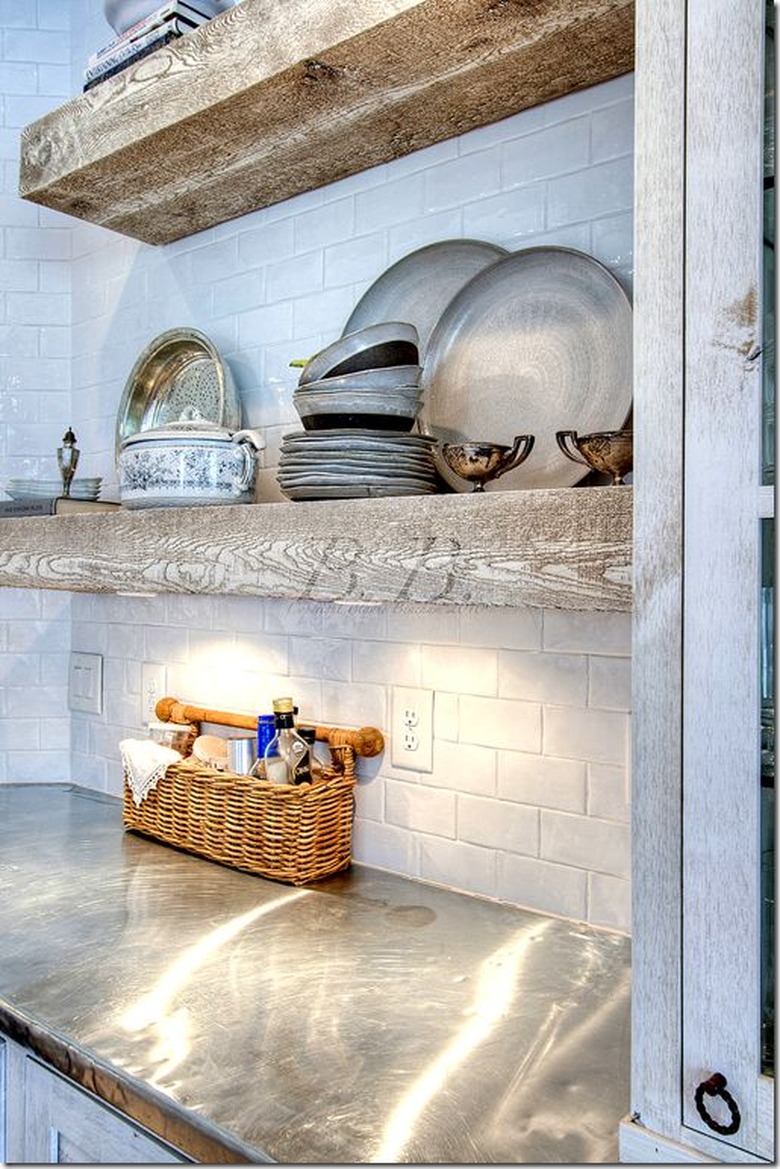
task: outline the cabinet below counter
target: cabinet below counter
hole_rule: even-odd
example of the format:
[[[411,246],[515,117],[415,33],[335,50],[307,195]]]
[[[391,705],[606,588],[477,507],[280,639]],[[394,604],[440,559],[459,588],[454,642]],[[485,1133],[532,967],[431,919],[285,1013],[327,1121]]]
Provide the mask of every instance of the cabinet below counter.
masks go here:
[[[1,785],[0,798],[0,1032],[34,1059],[137,1127],[193,1161],[212,1163],[494,1162],[607,1163],[617,1160],[617,1126],[629,1107],[629,938],[361,867],[308,887],[293,888],[234,871],[122,830],[120,801],[75,786]]]

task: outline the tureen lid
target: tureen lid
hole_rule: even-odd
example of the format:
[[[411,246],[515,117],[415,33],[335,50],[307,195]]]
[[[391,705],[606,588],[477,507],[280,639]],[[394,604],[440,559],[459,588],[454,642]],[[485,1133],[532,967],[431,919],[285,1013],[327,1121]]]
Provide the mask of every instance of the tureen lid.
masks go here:
[[[121,450],[133,445],[158,441],[178,441],[196,438],[201,441],[227,442],[246,438],[259,449],[264,443],[258,431],[246,430],[233,432],[202,416],[196,408],[188,407],[182,413],[179,419],[158,428],[150,428],[127,437],[121,444]]]

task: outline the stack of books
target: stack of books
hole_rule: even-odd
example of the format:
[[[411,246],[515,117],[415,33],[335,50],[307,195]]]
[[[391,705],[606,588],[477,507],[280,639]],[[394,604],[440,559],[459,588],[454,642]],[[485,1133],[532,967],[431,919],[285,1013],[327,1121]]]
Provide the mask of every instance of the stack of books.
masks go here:
[[[84,72],[84,92],[90,88],[123,70],[162,46],[184,35],[219,13],[222,9],[215,0],[165,0],[157,9],[90,56]]]

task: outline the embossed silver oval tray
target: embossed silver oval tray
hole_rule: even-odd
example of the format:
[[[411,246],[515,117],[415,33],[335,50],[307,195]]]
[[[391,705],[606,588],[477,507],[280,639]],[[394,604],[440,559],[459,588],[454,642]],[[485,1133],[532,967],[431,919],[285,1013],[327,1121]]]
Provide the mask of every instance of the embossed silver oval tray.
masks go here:
[[[204,419],[228,430],[240,429],[241,422],[241,406],[230,370],[209,338],[197,330],[189,328],[176,328],[159,334],[138,357],[127,379],[117,415],[116,430],[116,454],[125,439],[143,431],[164,426],[180,419],[185,411],[195,411]]]
[[[343,331],[343,335],[368,325],[389,320],[404,320],[416,326],[419,337],[419,350],[422,357],[432,331],[443,311],[458,291],[477,273],[509,254],[503,247],[487,242],[469,239],[452,239],[429,244],[403,257],[390,267],[372,284],[357,303]]]
[[[420,429],[443,442],[485,441],[511,445],[515,434],[535,434],[535,448],[525,463],[489,485],[489,490],[571,486],[588,473],[562,456],[556,442],[556,430],[573,429],[583,433],[621,428],[632,404],[632,311],[629,299],[616,278],[601,263],[580,251],[540,246],[513,253],[478,274],[451,300],[430,337],[421,379],[425,402],[420,415]],[[439,459],[441,476],[458,491],[470,491],[471,485],[459,478]]]

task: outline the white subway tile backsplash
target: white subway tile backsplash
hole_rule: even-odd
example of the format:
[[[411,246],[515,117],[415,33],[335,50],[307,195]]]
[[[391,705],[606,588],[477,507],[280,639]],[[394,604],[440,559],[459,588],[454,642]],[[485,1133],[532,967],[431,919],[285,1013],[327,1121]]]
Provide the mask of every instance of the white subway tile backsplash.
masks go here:
[[[14,620],[10,623],[6,648],[10,653],[26,652],[49,653],[59,653],[67,651],[70,645],[70,633],[69,624],[65,621]]]
[[[9,260],[65,260],[71,256],[71,231],[65,227],[43,231],[35,227],[5,227],[5,254]]]
[[[462,134],[457,140],[458,153],[464,155],[496,145],[500,146],[518,137],[533,133],[545,124],[545,111],[548,105],[540,105],[509,116],[489,125]]]
[[[430,646],[422,645],[421,657],[423,688],[434,690],[454,690],[463,693],[492,696],[497,695],[497,655],[493,649],[456,646]]]
[[[628,823],[630,818],[630,809],[625,768],[610,766],[604,764],[590,763],[588,767],[588,813],[593,816]]]
[[[47,325],[61,325],[70,323],[70,298],[65,294],[43,294],[39,292],[9,291],[6,295],[6,318],[8,323]]]
[[[619,930],[623,932],[631,932],[631,884],[629,880],[594,872],[588,875],[588,920],[594,925]]]
[[[389,779],[386,784],[386,818],[389,823],[419,832],[456,839],[456,797],[454,793],[438,789],[429,789],[414,783],[408,783]]]
[[[0,61],[0,93],[6,96],[21,95],[32,95],[38,93],[38,86],[39,72],[42,72],[44,67],[40,67],[34,62],[18,62]]]
[[[590,151],[590,115],[584,115],[508,141],[501,147],[501,175],[503,188],[521,186],[542,179],[577,170],[588,164]]]
[[[69,782],[70,778],[69,752],[62,749],[62,744],[58,744],[52,749],[37,748],[33,750],[9,750],[6,755],[8,775],[13,783],[60,783]]]
[[[435,735],[433,762],[433,773],[424,776],[424,783],[458,792],[484,796],[496,796],[496,753],[493,749],[453,742]],[[436,701],[437,706],[442,696],[437,694]]]
[[[537,857],[539,851],[539,810],[533,807],[464,794],[460,794],[457,801],[457,835],[460,840],[508,852]]]
[[[511,608],[463,607],[459,614],[460,625],[459,640],[464,645],[492,646],[498,648],[532,650],[541,648],[542,632],[542,614],[540,610]]]
[[[555,227],[631,209],[633,202],[633,157],[628,157],[604,163],[561,177],[550,180],[548,184],[547,227]]]
[[[388,264],[392,264],[422,247],[447,239],[460,238],[464,235],[462,210],[459,206],[435,213],[427,213],[414,220],[409,221],[397,226],[390,226],[387,231],[388,239]],[[357,289],[356,302],[366,289]]]
[[[352,311],[355,299],[350,286],[325,290],[313,295],[307,294],[293,301],[293,338],[304,337],[315,331],[333,339],[341,335],[345,323]],[[300,355],[305,358],[311,355],[307,350]]]
[[[497,854],[493,848],[484,848],[461,841],[452,841],[423,834],[418,840],[419,866],[419,876],[431,883],[489,897],[496,897],[496,878]]]
[[[337,243],[354,234],[355,218],[355,197],[350,196],[328,201],[287,221],[292,232],[293,251],[304,252],[320,249],[332,243]]]
[[[529,908],[579,920],[587,920],[587,873],[583,870],[543,860],[511,854],[505,854],[498,857],[497,880],[497,897]]]
[[[311,606],[318,616],[319,627],[325,635],[359,640],[382,640],[386,634],[386,610],[384,606],[339,603],[330,604],[326,603]]]
[[[386,689],[385,685],[352,682],[348,684],[323,680],[321,686],[321,696],[320,708],[322,721],[330,725],[359,727],[364,726],[374,726],[387,729]]]
[[[362,681],[385,683],[387,679],[393,679],[393,685],[419,687],[422,683],[422,653],[421,646],[407,643],[369,641],[364,639],[358,639],[351,643],[352,676],[357,683]]]
[[[259,269],[248,272],[241,272],[233,276],[216,281],[211,285],[211,298],[214,316],[218,318],[238,314],[253,309],[264,302],[266,271]],[[288,279],[293,279],[293,274],[279,273],[279,284]],[[288,290],[286,296],[293,295]]]
[[[415,840],[413,836],[406,830],[371,820],[359,818],[354,824],[352,843],[353,858],[358,862],[393,872],[407,874],[411,873],[414,867]]]
[[[551,810],[541,809],[541,857],[550,861],[623,878],[629,878],[630,860],[630,840],[627,826],[619,823],[572,815]]]
[[[492,239],[512,251],[537,241],[530,239],[545,229],[545,188],[543,183],[498,193],[487,198],[482,198],[467,202],[463,209],[463,234],[467,237]]]
[[[14,686],[18,685],[27,686],[33,685],[39,682],[41,669],[41,655],[37,653],[0,653],[0,685]]]
[[[544,612],[543,647],[547,651],[604,654],[629,656],[631,652],[631,618],[629,613],[607,613],[597,612],[583,613],[561,610],[548,610]]]
[[[590,252],[593,256],[610,269],[630,295],[633,284],[633,216],[628,212],[593,221],[590,226],[591,238]]]
[[[324,287],[329,288],[352,284],[361,280],[372,280],[379,276],[387,265],[387,244],[386,235],[382,232],[372,232],[341,242],[326,246],[323,253],[324,271]],[[301,293],[305,294],[306,290],[302,288]]]
[[[289,670],[292,676],[312,677],[345,682],[352,680],[351,643],[345,639],[316,638],[308,636],[297,638],[292,636],[289,640]]]
[[[63,32],[70,30],[71,26],[72,5],[71,0],[37,0],[37,27],[41,29],[51,29]]]
[[[468,695],[460,695],[460,741],[503,749],[535,752],[541,750],[541,708],[538,703],[486,698]]]
[[[500,154],[498,148],[489,148],[471,154],[467,157],[460,157],[444,162],[425,173],[424,211],[437,211],[493,195],[500,189]]]
[[[358,234],[398,225],[418,218],[425,209],[424,205],[426,176],[430,171],[420,173],[411,173],[387,182],[378,187],[356,194],[354,203],[355,215],[355,229]]]
[[[26,718],[18,716],[13,718],[6,718],[0,725],[0,750],[7,751],[20,751],[29,750],[40,745],[41,720],[37,718]]]
[[[389,639],[405,640],[432,645],[457,643],[459,627],[457,610],[450,608],[442,608],[431,610],[427,605],[388,605],[386,609],[387,635]]]
[[[604,107],[593,112],[591,118],[592,161],[597,163],[605,160],[633,154],[633,99],[628,97],[625,101]]]
[[[513,800],[530,805],[580,813],[585,813],[586,806],[587,765],[582,761],[516,752],[498,752],[498,795],[505,800]]]
[[[36,267],[25,261],[2,258],[0,262],[0,292],[28,292],[37,290],[38,284],[38,273]],[[35,318],[31,323],[35,325],[40,324]]]
[[[628,746],[628,717],[625,713],[573,707],[544,706],[544,753],[561,757],[625,766]]]
[[[626,711],[631,710],[631,658],[593,656],[588,658],[588,706]]]
[[[587,670],[587,658],[583,655],[569,655],[505,650],[499,652],[498,665],[499,695],[504,698],[516,698],[560,705],[585,705],[588,687]]]
[[[237,261],[240,268],[256,270],[268,265],[280,263],[291,258],[296,251],[309,250],[295,247],[296,218],[291,217],[270,221],[259,216],[260,221],[259,226],[239,231],[236,237],[229,236],[219,242],[221,247],[235,249],[237,244]]]
[[[437,742],[446,741],[457,743],[459,734],[460,721],[459,704],[459,698],[456,693],[440,691],[434,696],[434,737]],[[436,762],[436,754],[433,761]]]

